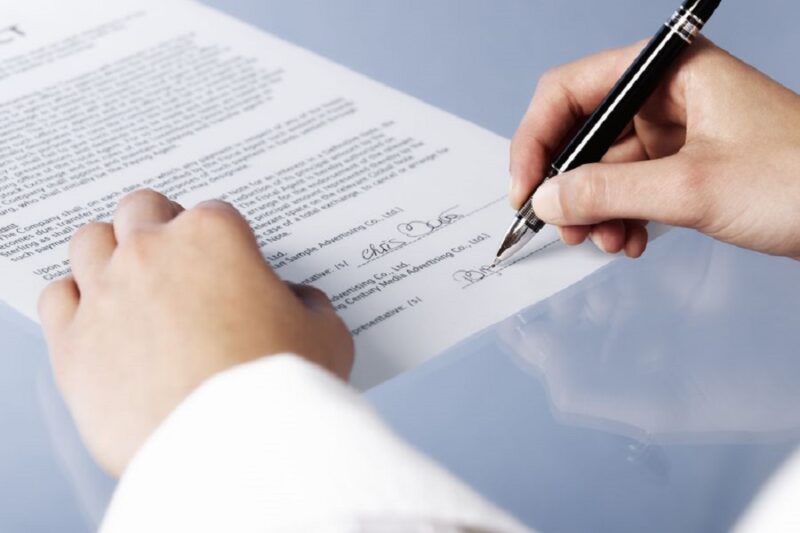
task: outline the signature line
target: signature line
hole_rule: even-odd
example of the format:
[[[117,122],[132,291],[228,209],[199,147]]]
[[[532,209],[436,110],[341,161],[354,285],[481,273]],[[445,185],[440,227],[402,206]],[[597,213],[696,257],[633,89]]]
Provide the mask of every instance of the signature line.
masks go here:
[[[438,228],[430,233],[416,238],[402,245],[379,256],[373,258],[358,265],[357,268],[361,268],[386,257],[407,247],[435,234],[464,220],[487,209],[492,206],[504,200],[507,196],[503,196],[484,205],[462,216],[452,223]]]
[[[482,278],[463,286],[462,289],[467,289],[481,282],[494,276],[500,275],[504,270],[534,255],[539,253],[552,246],[560,242],[560,239],[556,239],[548,243],[547,243],[540,247],[505,264],[498,268],[493,269],[492,272]]]

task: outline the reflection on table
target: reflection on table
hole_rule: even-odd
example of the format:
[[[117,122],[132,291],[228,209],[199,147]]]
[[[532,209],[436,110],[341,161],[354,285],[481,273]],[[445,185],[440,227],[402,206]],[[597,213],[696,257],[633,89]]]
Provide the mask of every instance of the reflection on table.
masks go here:
[[[573,287],[458,346],[438,360],[369,394],[386,419],[406,438],[532,526],[547,531],[728,531],[764,482],[800,443],[800,358],[796,348],[800,343],[800,263],[739,250],[684,230],[674,230],[655,242],[644,260],[618,261]]]

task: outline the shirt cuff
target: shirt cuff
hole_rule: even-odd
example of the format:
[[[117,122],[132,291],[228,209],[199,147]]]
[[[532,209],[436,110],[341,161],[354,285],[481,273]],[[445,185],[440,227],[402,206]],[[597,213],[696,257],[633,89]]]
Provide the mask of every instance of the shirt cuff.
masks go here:
[[[524,527],[437,465],[399,440],[355,391],[329,373],[299,357],[289,354],[265,357],[214,376],[186,399],[150,437],[129,465],[116,490],[100,531],[106,533],[191,531],[195,533],[225,531],[237,532],[361,530],[369,524],[408,525],[406,530],[447,531],[473,530],[490,531],[528,531]]]

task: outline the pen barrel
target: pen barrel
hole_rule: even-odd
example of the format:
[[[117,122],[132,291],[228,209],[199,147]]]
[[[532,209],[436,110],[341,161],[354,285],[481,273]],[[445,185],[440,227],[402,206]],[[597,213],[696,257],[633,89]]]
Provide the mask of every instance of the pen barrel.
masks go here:
[[[567,172],[582,165],[600,161],[655,90],[666,73],[684,49],[690,45],[714,10],[719,4],[719,0],[688,0],[671,18],[645,47],[608,95],[552,164],[559,173]],[[700,19],[698,12],[706,17]]]
[[[692,43],[721,2],[721,0],[687,0],[659,30],[652,40],[647,44],[608,95],[552,164],[542,183],[556,176],[585,164],[598,162],[615,142],[654,91],[682,51]],[[517,213],[517,220],[507,234],[498,256],[514,253],[514,246],[525,245],[517,234],[522,222],[535,234],[546,225],[534,212],[532,195]]]

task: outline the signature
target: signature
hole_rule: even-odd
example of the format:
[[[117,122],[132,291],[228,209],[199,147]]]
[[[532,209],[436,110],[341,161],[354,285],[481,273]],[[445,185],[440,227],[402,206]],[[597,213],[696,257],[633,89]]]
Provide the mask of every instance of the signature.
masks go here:
[[[415,220],[398,224],[397,229],[402,235],[412,238],[420,238],[433,233],[438,230],[455,222],[464,216],[459,214],[451,212],[458,208],[457,205],[442,212],[436,217],[430,220],[425,221],[421,220]]]
[[[362,250],[361,257],[365,262],[364,264],[371,262],[391,253],[456,222],[465,216],[452,212],[460,206],[455,206],[443,211],[437,216],[429,220],[416,220],[399,224],[395,227],[402,237],[389,238],[378,243],[370,244]]]
[[[465,269],[455,272],[452,277],[454,281],[462,284],[462,288],[468,287],[483,280],[492,275],[499,275],[499,271],[489,265],[485,265],[475,269]]]
[[[407,245],[406,241],[399,239],[390,239],[377,243],[372,243],[366,248],[362,250],[361,256],[363,260],[370,261],[377,258],[392,252]]]

